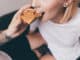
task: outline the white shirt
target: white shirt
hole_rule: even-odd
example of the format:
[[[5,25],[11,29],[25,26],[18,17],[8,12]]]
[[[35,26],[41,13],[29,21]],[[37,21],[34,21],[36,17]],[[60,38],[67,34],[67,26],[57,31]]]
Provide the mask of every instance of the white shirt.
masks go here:
[[[54,23],[49,20],[48,22],[42,23],[39,24],[39,21],[37,21],[32,24],[31,25],[30,30],[35,30],[36,27],[38,27],[43,38],[44,38],[48,45],[48,49],[49,48],[56,59],[57,60],[76,60],[77,57],[80,56],[80,42],[79,38],[80,34],[80,8],[79,8],[76,14],[68,23],[62,24],[58,24]]]
[[[51,51],[54,56],[55,56],[56,60],[76,60],[77,57],[80,56],[80,43],[79,39],[80,33],[80,9],[78,9],[77,13],[68,23],[62,24],[58,24],[54,23],[49,20],[48,22],[42,23],[39,25],[39,29],[41,34],[45,40],[48,44],[48,47]]]

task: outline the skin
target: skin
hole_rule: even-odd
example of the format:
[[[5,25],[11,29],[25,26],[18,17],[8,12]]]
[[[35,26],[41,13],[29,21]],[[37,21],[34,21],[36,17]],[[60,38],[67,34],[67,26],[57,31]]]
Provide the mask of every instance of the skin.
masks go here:
[[[56,60],[55,57],[52,56],[48,54],[44,56],[39,60]]]

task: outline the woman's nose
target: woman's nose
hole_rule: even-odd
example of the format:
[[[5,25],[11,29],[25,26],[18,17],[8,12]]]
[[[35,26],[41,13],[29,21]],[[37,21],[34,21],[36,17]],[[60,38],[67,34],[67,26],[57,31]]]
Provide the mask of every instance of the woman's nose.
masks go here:
[[[32,7],[38,8],[39,6],[40,8],[40,4],[39,0],[33,0],[32,3]]]

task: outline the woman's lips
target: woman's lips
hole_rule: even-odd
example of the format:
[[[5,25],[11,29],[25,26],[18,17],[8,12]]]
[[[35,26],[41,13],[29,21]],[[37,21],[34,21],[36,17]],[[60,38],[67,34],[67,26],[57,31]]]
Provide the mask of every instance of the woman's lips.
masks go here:
[[[36,10],[36,12],[43,15],[44,11],[43,8],[35,7],[31,6],[32,9]]]
[[[41,8],[36,8],[34,9],[38,12],[37,13],[41,14],[40,20],[41,18],[41,21],[45,13],[43,9]]]

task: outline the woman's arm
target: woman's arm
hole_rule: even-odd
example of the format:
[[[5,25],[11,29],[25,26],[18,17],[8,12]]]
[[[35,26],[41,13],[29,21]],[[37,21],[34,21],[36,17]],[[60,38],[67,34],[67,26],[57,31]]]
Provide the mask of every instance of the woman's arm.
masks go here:
[[[46,55],[39,59],[42,60],[56,60],[54,57],[48,54]]]
[[[12,38],[5,33],[7,31],[5,30],[6,31],[1,31],[0,34],[0,45],[1,45],[11,40]]]
[[[28,34],[27,37],[28,40],[31,48],[34,53],[35,53],[39,60],[55,60],[55,59],[52,55],[46,43],[46,42],[40,34],[39,32],[36,32],[32,34]]]

